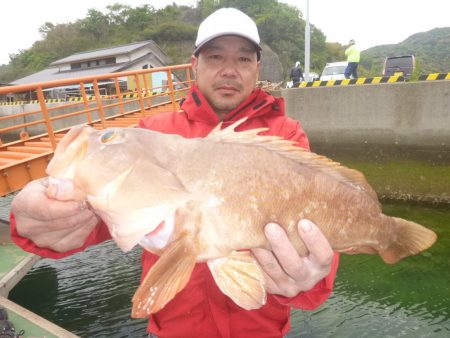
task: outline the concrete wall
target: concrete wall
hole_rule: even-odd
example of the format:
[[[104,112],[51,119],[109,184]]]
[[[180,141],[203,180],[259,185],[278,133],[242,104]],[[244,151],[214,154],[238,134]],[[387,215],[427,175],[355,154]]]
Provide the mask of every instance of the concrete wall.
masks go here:
[[[445,150],[450,150],[450,81],[431,81],[425,82],[341,86],[289,89],[281,89],[281,95],[285,98],[287,114],[301,122],[312,143],[321,144],[351,144],[355,145],[372,144],[378,144],[382,145],[393,144],[423,148],[430,147]]]

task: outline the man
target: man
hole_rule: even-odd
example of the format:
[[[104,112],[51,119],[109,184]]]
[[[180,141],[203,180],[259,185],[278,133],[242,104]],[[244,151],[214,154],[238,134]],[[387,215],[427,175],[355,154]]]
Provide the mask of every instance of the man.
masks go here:
[[[290,74],[290,78],[292,82],[292,86],[293,88],[297,88],[298,87],[301,80],[303,80],[303,71],[302,69],[299,61],[297,61],[294,68],[292,68]]]
[[[354,41],[353,39],[349,41],[348,47],[345,52],[346,57],[347,55],[347,60],[348,64],[345,70],[344,75],[346,79],[350,79],[350,77],[354,78],[358,78],[357,72],[357,68],[360,60],[360,53],[359,49],[356,48],[355,43],[355,39]]]
[[[279,224],[268,224],[264,231],[273,250],[257,249],[252,250],[265,275],[268,294],[267,304],[257,310],[247,311],[241,308],[221,292],[215,283],[205,263],[197,264],[186,287],[160,311],[150,316],[148,331],[161,337],[281,337],[289,331],[290,306],[311,310],[324,302],[331,292],[339,257],[333,253],[326,239],[316,226],[309,221],[303,219],[299,224],[299,232],[311,253],[306,257],[300,257]],[[225,127],[245,116],[249,118],[238,129],[242,130],[263,127],[269,127],[268,135],[279,135],[297,142],[299,146],[309,148],[308,141],[298,122],[284,117],[284,99],[274,97],[259,89],[254,88],[258,76],[261,51],[259,37],[256,25],[247,15],[235,9],[225,8],[215,12],[203,21],[199,28],[194,54],[191,60],[196,82],[181,105],[183,112],[164,113],[142,120],[138,126],[168,133],[176,133],[186,137],[204,137],[221,121]],[[63,257],[110,238],[105,225],[89,210],[71,201],[49,200],[45,194],[45,187],[40,181],[29,183],[14,200],[12,205],[11,228],[13,240],[25,249],[43,256],[55,258]],[[144,250],[142,255],[143,277],[147,273],[158,257]]]

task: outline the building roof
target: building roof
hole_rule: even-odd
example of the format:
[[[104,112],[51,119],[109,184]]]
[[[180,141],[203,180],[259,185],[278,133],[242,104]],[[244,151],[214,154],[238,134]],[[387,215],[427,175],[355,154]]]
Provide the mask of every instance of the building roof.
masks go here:
[[[18,85],[49,81],[57,80],[61,80],[80,77],[97,75],[110,73],[117,72],[121,65],[116,64],[108,67],[99,67],[88,69],[73,71],[60,72],[58,67],[51,67],[25,77],[19,79],[12,82],[13,85]]]
[[[43,70],[13,81],[10,84],[17,85],[34,83],[57,80],[61,80],[80,77],[112,73],[122,71],[133,69],[133,65],[145,59],[150,59],[157,66],[165,66],[169,60],[167,56],[153,40],[138,42],[120,46],[78,53],[51,63],[49,68]],[[64,64],[69,64],[73,62],[77,62],[98,59],[126,54],[130,54],[142,48],[148,48],[152,51],[145,55],[127,62],[123,62],[114,64],[87,68],[76,69],[61,71],[60,66]]]
[[[103,58],[111,56],[115,56],[124,54],[128,54],[146,46],[151,45],[157,45],[151,40],[146,41],[136,42],[125,45],[114,47],[101,49],[74,54],[65,58],[57,60],[51,63],[51,67],[52,66],[74,62]]]

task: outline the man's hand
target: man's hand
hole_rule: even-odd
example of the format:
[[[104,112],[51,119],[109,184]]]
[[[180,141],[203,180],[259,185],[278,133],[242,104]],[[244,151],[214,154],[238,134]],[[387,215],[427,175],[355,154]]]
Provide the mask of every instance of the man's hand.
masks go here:
[[[296,250],[288,238],[285,232],[279,225],[272,223],[267,224],[265,228],[265,233],[273,251],[259,248],[251,250],[262,268],[266,279],[265,289],[270,293],[281,295],[287,297],[295,297],[299,292],[311,290],[319,281],[329,274],[333,257],[333,251],[329,243],[317,226],[308,220],[301,220],[298,225],[298,231],[309,252],[308,256],[304,257],[299,256]]]
[[[95,214],[87,207],[85,203],[73,201],[64,201],[48,198],[46,192],[47,188],[46,179],[33,181],[26,185],[14,199],[11,206],[16,220],[17,227],[17,231],[20,235],[29,239],[42,248],[49,248],[59,252],[64,252],[82,246],[88,236],[99,221]]]

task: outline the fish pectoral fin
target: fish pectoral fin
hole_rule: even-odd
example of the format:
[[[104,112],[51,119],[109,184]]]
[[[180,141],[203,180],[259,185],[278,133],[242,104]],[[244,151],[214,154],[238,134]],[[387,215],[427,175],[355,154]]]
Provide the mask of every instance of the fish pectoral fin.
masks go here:
[[[174,298],[177,293],[183,289],[189,280],[197,258],[196,246],[192,242],[192,237],[188,236],[184,236],[178,240],[171,243],[148,273],[144,280],[135,293],[132,300],[132,318],[144,318],[153,313],[155,313],[164,307],[168,302]]]
[[[207,263],[216,283],[222,292],[231,298],[239,306],[247,310],[256,309],[262,307],[266,302],[266,292],[264,286],[264,276],[256,260],[253,256],[250,251],[235,251],[226,257],[210,260]]]

